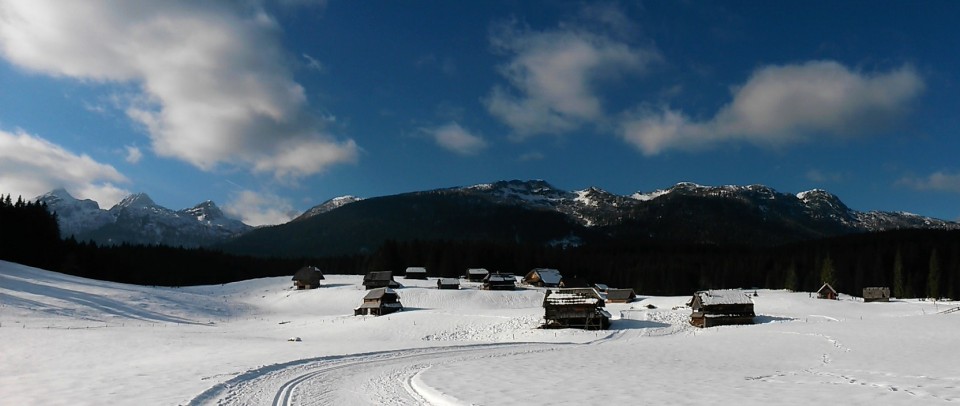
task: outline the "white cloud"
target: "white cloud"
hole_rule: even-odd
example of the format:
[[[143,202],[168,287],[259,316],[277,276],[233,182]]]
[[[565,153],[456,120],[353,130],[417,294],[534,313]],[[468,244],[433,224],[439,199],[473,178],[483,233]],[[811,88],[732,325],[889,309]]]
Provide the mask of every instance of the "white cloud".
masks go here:
[[[462,155],[473,155],[478,153],[488,146],[486,142],[482,137],[473,134],[468,131],[455,122],[450,123],[437,127],[423,129],[439,146]]]
[[[510,83],[509,87],[495,86],[484,102],[490,113],[512,128],[518,138],[539,134],[555,134],[573,131],[585,124],[603,121],[606,117],[601,99],[596,88],[600,82],[616,80],[626,73],[642,73],[649,64],[660,59],[659,53],[653,48],[638,48],[604,34],[569,25],[553,30],[541,32],[518,28],[513,24],[502,24],[495,27],[490,41],[496,50],[512,56],[510,61],[499,67],[499,72]],[[607,18],[617,10],[607,9]]]
[[[739,140],[765,146],[776,146],[794,142],[807,141],[819,136],[849,136],[883,129],[908,111],[910,102],[924,89],[923,79],[909,65],[884,73],[866,73],[853,71],[833,61],[813,61],[802,64],[763,67],[752,74],[746,83],[733,91],[733,100],[722,108],[713,118],[705,121],[693,120],[682,112],[665,107],[658,108],[642,107],[626,115],[621,124],[621,136],[646,154],[653,155],[668,149],[693,149],[704,148],[723,141]]]
[[[960,173],[950,173],[942,171],[937,171],[925,177],[903,177],[896,184],[919,190],[932,191],[940,191],[960,193]]]
[[[252,2],[132,1],[119,2],[103,1],[65,2],[36,0],[0,3],[0,53],[11,62],[25,69],[53,76],[140,86],[140,95],[125,101],[124,109],[129,117],[144,126],[152,139],[152,148],[157,155],[179,159],[205,170],[224,164],[258,169],[277,168],[275,175],[295,179],[322,171],[326,166],[355,160],[357,147],[352,140],[336,141],[322,131],[322,121],[308,113],[304,89],[294,81],[279,39],[279,29],[274,20]],[[322,154],[322,165],[280,164],[276,161],[298,145]]]
[[[127,183],[128,179],[112,166],[98,162],[86,155],[78,155],[39,137],[20,131],[13,133],[0,131],[0,194],[20,195],[29,200],[60,187],[65,188],[77,198],[95,200],[103,207],[110,207],[130,193],[114,183]]]
[[[240,219],[246,224],[255,226],[274,225],[288,222],[299,214],[288,200],[274,194],[257,192],[250,190],[243,190],[235,195],[233,199],[224,206],[225,213]]]
[[[126,162],[133,164],[139,163],[143,156],[141,151],[138,147],[132,146],[125,146],[126,154],[125,158]]]
[[[323,64],[318,60],[311,56],[303,52],[302,56],[306,61],[306,67],[317,72],[324,72],[325,68]]]

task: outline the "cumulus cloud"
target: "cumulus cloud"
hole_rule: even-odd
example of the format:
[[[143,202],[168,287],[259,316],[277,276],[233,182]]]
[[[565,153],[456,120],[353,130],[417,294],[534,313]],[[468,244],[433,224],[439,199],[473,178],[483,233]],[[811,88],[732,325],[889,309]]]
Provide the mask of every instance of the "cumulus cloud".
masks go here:
[[[115,185],[118,183],[127,183],[128,179],[112,166],[97,162],[87,155],[78,155],[39,137],[19,131],[13,133],[0,131],[0,193],[31,199],[57,188],[65,188],[77,198],[95,200],[103,207],[110,207],[130,193]]]
[[[904,177],[897,181],[897,185],[909,187],[917,190],[932,191],[942,191],[947,192],[960,193],[960,173],[951,173],[942,171],[938,171],[924,177]]]
[[[774,146],[810,140],[818,136],[849,136],[883,129],[908,111],[910,102],[924,89],[923,80],[911,66],[904,66],[887,72],[871,73],[858,72],[832,61],[813,61],[801,64],[762,67],[754,72],[745,84],[733,90],[733,99],[708,120],[698,121],[687,116],[683,112],[666,107],[655,108],[645,106],[626,114],[621,124],[620,135],[647,155],[653,155],[668,149],[695,149],[707,147],[722,141],[739,140],[765,146]]]
[[[0,54],[20,68],[53,76],[108,83],[133,84],[139,88],[138,97],[127,98],[123,107],[128,116],[143,126],[150,135],[153,150],[160,156],[177,158],[207,171],[223,164],[257,169],[275,168],[275,175],[294,179],[320,172],[329,165],[356,160],[357,146],[352,140],[340,141],[323,132],[322,121],[308,112],[304,89],[294,81],[279,39],[279,29],[274,20],[253,2],[126,1],[122,2],[99,1],[67,2],[37,0],[0,3]],[[323,154],[323,158],[316,161],[276,162],[298,147]]]
[[[237,218],[249,225],[255,226],[274,225],[288,222],[300,214],[293,207],[289,201],[279,196],[273,194],[256,192],[251,190],[242,190],[234,196],[232,200],[224,205],[224,211],[228,214]]]
[[[138,147],[132,146],[125,146],[126,154],[125,161],[132,164],[137,164],[141,160],[143,155],[141,151]]]
[[[606,116],[597,87],[602,81],[613,81],[628,73],[642,73],[649,64],[660,59],[659,53],[653,48],[636,47],[598,31],[568,24],[552,30],[540,31],[518,28],[515,23],[504,23],[494,27],[490,40],[495,51],[511,56],[510,60],[497,69],[510,86],[495,86],[485,100],[486,107],[491,114],[512,128],[516,135],[520,138],[537,134],[557,134],[573,131],[586,124],[602,121]],[[614,8],[605,11],[606,18],[613,18]]]
[[[486,148],[487,142],[480,136],[471,133],[455,122],[452,122],[438,127],[422,129],[424,132],[432,138],[439,146],[456,153],[463,155],[474,155]]]

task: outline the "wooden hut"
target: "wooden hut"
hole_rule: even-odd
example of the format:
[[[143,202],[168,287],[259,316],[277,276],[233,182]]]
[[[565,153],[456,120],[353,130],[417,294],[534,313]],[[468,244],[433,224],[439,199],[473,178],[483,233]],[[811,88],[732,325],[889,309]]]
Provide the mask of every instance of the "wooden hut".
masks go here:
[[[605,300],[609,303],[628,303],[636,299],[636,294],[633,289],[608,289],[606,293],[607,299]]]
[[[403,309],[399,296],[393,289],[386,287],[371,289],[364,297],[361,306],[355,309],[355,315],[371,315],[378,316],[392,313]]]
[[[749,295],[738,289],[732,290],[712,290],[696,292],[689,303],[692,309],[690,323],[697,327],[709,327],[721,325],[746,324],[752,324],[755,316],[753,302]]]
[[[610,289],[608,285],[600,283],[597,283],[592,286],[600,293],[605,293]]]
[[[426,268],[422,267],[408,267],[405,271],[404,279],[414,279],[427,280],[427,272]]]
[[[320,287],[320,280],[324,279],[322,272],[317,268],[313,266],[305,266],[293,274],[292,280],[295,288],[299,290],[306,289],[314,289]]]
[[[563,277],[557,269],[543,268],[535,268],[529,272],[522,278],[521,283],[528,285],[540,287],[558,287]]]
[[[819,299],[823,299],[838,300],[838,293],[830,284],[825,282],[817,292]]]
[[[590,330],[605,329],[609,328],[611,315],[604,308],[604,301],[598,292],[592,288],[576,288],[574,289],[557,289],[547,290],[543,302],[545,323],[543,328],[578,328]]]
[[[487,290],[514,290],[516,286],[516,279],[513,274],[505,273],[489,273],[483,280],[483,284],[482,289]]]
[[[369,290],[371,289],[387,287],[392,288],[398,288],[402,286],[399,283],[393,280],[392,271],[373,271],[366,274],[362,283],[365,288]]]
[[[864,302],[889,302],[890,298],[890,287],[867,287],[863,289],[863,298]]]
[[[465,277],[468,281],[475,282],[482,282],[486,278],[489,273],[487,269],[483,268],[469,268],[466,272]]]
[[[438,289],[445,289],[456,290],[460,288],[459,279],[455,278],[441,278],[437,280],[437,285]]]

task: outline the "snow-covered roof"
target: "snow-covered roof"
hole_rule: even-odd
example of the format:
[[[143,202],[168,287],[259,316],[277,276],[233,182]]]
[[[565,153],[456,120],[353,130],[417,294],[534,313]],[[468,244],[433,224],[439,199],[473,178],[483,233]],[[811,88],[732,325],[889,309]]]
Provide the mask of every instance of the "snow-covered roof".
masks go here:
[[[482,268],[470,268],[466,271],[468,275],[485,275],[489,273],[488,269]]]
[[[514,282],[517,280],[513,274],[502,274],[496,273],[498,274],[488,274],[486,281],[489,282]]]
[[[409,274],[410,273],[425,273],[427,272],[426,268],[422,267],[407,267],[405,271],[405,273]]]
[[[577,288],[573,289],[569,289],[549,290],[546,294],[544,300],[545,305],[561,305],[584,304],[591,304],[595,305],[601,303],[602,299],[598,293],[592,288]]]
[[[739,304],[753,304],[752,300],[748,294],[739,289],[730,289],[728,290],[716,290],[698,291],[695,295],[699,297],[703,306],[716,305]]]
[[[440,284],[445,285],[459,285],[459,279],[455,278],[441,278],[439,281]]]
[[[368,300],[381,298],[387,295],[396,295],[396,291],[390,288],[377,288],[371,290],[364,296],[364,300]]]
[[[537,268],[532,270],[530,274],[528,274],[528,278],[535,273],[539,275],[541,281],[546,284],[559,284],[562,279],[562,276],[559,271],[560,270],[548,268]]]

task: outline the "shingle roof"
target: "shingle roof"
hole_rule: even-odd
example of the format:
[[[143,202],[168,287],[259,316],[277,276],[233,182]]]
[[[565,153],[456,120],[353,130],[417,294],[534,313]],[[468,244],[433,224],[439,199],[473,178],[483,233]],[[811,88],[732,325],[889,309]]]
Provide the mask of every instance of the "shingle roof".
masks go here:
[[[701,302],[704,306],[728,304],[753,304],[752,300],[749,295],[739,289],[731,289],[727,290],[718,290],[698,291],[695,295],[700,297]]]

